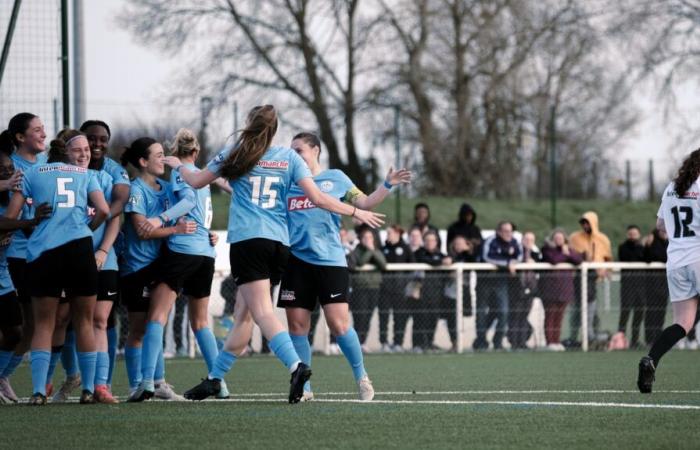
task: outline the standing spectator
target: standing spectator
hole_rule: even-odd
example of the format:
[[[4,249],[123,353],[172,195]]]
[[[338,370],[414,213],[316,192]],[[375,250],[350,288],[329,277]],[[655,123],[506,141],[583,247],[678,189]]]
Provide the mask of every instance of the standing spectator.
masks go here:
[[[366,339],[369,329],[371,317],[377,304],[382,277],[381,271],[386,268],[386,260],[383,254],[376,244],[374,236],[370,228],[364,228],[359,235],[359,243],[350,256],[352,263],[348,266],[359,268],[366,264],[374,265],[376,270],[360,272],[356,273],[352,278],[353,291],[350,303],[353,317],[354,326],[364,351],[367,352]]]
[[[423,307],[424,315],[422,316],[421,327],[416,331],[416,321],[414,315],[414,338],[418,330],[418,347],[424,350],[432,349],[437,321],[444,316],[447,320],[449,333],[453,348],[456,342],[456,321],[453,304],[448,306],[448,310],[444,310],[443,291],[445,284],[445,274],[438,271],[426,271],[421,292],[421,303]],[[451,258],[441,253],[439,246],[439,238],[436,232],[428,230],[423,237],[424,247],[418,250],[415,255],[416,262],[429,264],[434,267],[451,264]]]
[[[509,314],[508,337],[512,349],[527,349],[526,344],[532,334],[533,329],[528,319],[532,304],[537,288],[537,275],[535,271],[521,271],[518,280],[511,284],[513,291],[510,297]],[[542,256],[539,249],[536,245],[536,236],[532,231],[527,231],[523,234],[521,243],[522,247],[522,255],[521,262],[528,263],[534,263],[541,262]]]
[[[618,332],[626,336],[626,326],[631,312],[633,316],[631,340],[629,342],[629,348],[638,348],[640,327],[645,314],[645,307],[646,287],[643,279],[647,272],[624,270],[621,272],[620,295],[620,312]],[[638,226],[630,225],[627,229],[627,239],[618,247],[618,259],[622,262],[644,262],[644,248],[641,242],[641,232]]]
[[[483,247],[483,260],[497,266],[498,270],[496,274],[484,274],[479,281],[482,286],[476,301],[476,338],[473,344],[474,351],[488,348],[488,343],[486,339],[486,334],[489,327],[489,313],[493,313],[497,319],[496,330],[493,339],[494,349],[502,349],[502,341],[507,329],[509,301],[509,286],[515,275],[515,266],[522,254],[522,249],[513,236],[513,225],[509,222],[500,222],[497,226],[496,234],[485,241]]]
[[[409,307],[406,292],[406,287],[412,275],[402,272],[384,272],[382,279],[379,300],[379,321],[380,341],[383,352],[402,352],[405,329],[409,314]],[[387,238],[383,250],[387,263],[411,263],[416,261],[410,248],[404,241],[402,237],[404,230],[398,225],[393,225],[387,229]],[[394,333],[393,346],[389,345],[388,340],[389,316],[390,311],[393,311],[394,325]]]
[[[354,249],[357,244],[356,239],[356,233],[352,230],[348,230],[344,228],[340,228],[340,239],[342,244],[345,251],[346,256],[350,254]]]
[[[560,342],[561,325],[567,305],[572,302],[576,301],[574,284],[575,276],[575,270],[553,270],[542,274],[540,284],[540,296],[542,300],[545,312],[545,335],[548,349],[555,351],[564,351],[565,347]],[[569,247],[565,231],[561,229],[555,229],[542,249],[542,260],[553,265],[562,263],[579,264],[583,261],[582,255]]]
[[[460,208],[457,221],[450,225],[447,231],[447,244],[449,248],[454,238],[458,236],[462,236],[469,241],[471,245],[477,252],[480,248],[482,241],[481,229],[476,224],[477,215],[474,209],[467,203],[463,203]]]
[[[449,255],[452,259],[452,263],[473,263],[478,261],[478,256],[477,251],[470,240],[461,235],[458,235],[453,238],[449,247]],[[472,315],[472,304],[470,292],[470,271],[463,271],[462,306],[462,316],[469,317]],[[444,290],[444,295],[446,303],[456,306],[457,295],[456,280],[450,280],[447,284]]]
[[[669,295],[666,279],[666,269],[654,269],[646,272],[645,280],[646,288],[646,311],[644,323],[645,327],[645,340],[648,345],[656,341],[663,329]],[[656,262],[667,263],[667,257],[668,237],[665,231],[654,229],[650,236],[646,239],[644,247],[644,258],[647,263]]]
[[[608,237],[599,230],[598,215],[591,210],[582,215],[579,221],[582,230],[572,233],[569,239],[570,247],[577,252],[582,254],[586,262],[603,262],[612,261],[612,254],[611,245]],[[603,270],[590,271],[588,273],[588,317],[587,322],[589,341],[595,338],[596,298],[596,281],[607,276],[607,271]],[[571,310],[570,319],[570,339],[563,345],[575,347],[579,346],[578,337],[581,325],[580,303],[581,299],[581,288],[580,272],[577,272],[575,282],[575,291],[576,299]]]
[[[414,208],[414,222],[410,229],[416,228],[420,230],[422,237],[429,231],[435,232],[438,238],[438,248],[442,247],[441,246],[441,240],[439,234],[438,229],[429,223],[430,221],[431,215],[429,207],[426,203],[417,203]]]

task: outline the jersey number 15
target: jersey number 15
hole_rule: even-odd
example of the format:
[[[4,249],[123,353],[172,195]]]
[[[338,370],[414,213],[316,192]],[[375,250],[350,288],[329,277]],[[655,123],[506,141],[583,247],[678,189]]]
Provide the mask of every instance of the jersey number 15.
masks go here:
[[[271,188],[273,184],[280,182],[280,177],[274,176],[263,177],[259,176],[252,176],[248,178],[252,185],[251,190],[251,200],[253,204],[260,206],[265,209],[269,209],[275,206],[277,195],[277,191]],[[268,198],[264,201],[260,201],[263,196]]]

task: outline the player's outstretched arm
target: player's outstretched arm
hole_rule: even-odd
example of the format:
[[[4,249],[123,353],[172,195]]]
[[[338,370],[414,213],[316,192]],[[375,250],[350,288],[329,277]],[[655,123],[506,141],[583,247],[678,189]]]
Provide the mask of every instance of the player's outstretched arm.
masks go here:
[[[401,184],[407,184],[411,182],[412,176],[412,172],[405,168],[400,169],[395,171],[391,166],[383,182],[380,186],[378,186],[369,196],[362,194],[357,197],[353,204],[359,208],[370,210],[372,209],[384,201],[390,194],[392,188]]]
[[[178,170],[183,179],[191,186],[197,189],[204,187],[212,183],[218,178],[217,174],[213,173],[207,168],[197,172],[192,172],[183,165],[179,158],[172,156],[168,156],[164,158],[165,165],[166,164],[174,170]]]

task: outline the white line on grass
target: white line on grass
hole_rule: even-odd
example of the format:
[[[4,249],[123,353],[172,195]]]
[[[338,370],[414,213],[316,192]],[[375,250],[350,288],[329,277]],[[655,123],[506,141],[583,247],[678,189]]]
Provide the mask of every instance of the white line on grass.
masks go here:
[[[395,396],[412,395],[505,395],[522,394],[526,395],[539,394],[639,394],[638,390],[473,390],[471,391],[387,391],[376,392],[376,395],[391,395]],[[286,395],[285,393],[279,392],[271,393],[236,393],[235,397],[265,397]],[[700,390],[660,390],[653,393],[678,394],[700,394]],[[333,395],[344,396],[350,396],[357,395],[357,392],[321,392],[320,395],[327,396]]]

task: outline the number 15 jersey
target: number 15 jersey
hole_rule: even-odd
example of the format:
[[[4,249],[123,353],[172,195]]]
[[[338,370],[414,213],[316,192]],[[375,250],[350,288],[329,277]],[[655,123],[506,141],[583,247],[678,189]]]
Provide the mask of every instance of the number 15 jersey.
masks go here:
[[[696,180],[682,197],[675,190],[675,186],[673,182],[668,185],[664,191],[660,208],[656,217],[663,219],[669,239],[667,269],[672,269],[689,265],[700,262],[700,186]]]
[[[35,206],[47,202],[53,209],[50,217],[40,222],[28,240],[27,253],[27,261],[30,262],[38,258],[43,252],[60,246],[74,240],[92,236],[92,232],[85,220],[87,214],[88,194],[94,191],[102,191],[95,174],[87,169],[62,163],[51,163],[33,167],[25,173],[22,182],[22,195],[26,198],[32,198]]]

